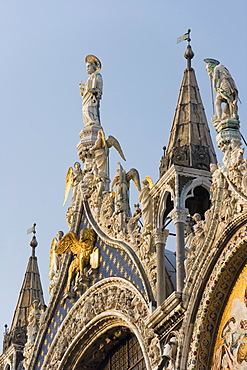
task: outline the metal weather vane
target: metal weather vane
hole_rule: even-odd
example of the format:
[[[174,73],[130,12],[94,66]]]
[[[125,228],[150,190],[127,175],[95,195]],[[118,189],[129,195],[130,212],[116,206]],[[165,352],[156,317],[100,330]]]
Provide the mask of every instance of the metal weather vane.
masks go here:
[[[188,41],[188,45],[189,44],[191,40],[190,35],[191,29],[188,29],[187,33],[186,33],[183,35],[177,38],[177,44],[183,41]]]
[[[36,227],[36,223],[34,223],[32,227],[27,230],[27,234],[33,233],[35,236],[36,232],[35,227]]]

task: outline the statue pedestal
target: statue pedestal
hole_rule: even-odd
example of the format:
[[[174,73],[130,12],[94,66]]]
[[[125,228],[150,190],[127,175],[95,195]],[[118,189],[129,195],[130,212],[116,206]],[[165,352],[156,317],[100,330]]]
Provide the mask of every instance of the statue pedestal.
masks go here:
[[[241,144],[241,135],[239,130],[240,124],[239,120],[232,118],[228,119],[226,119],[219,122],[215,122],[213,121],[214,126],[216,127],[216,132],[217,130],[218,134],[216,137],[216,140],[218,148],[220,149],[231,142],[231,140],[235,140],[240,142]]]
[[[93,126],[87,126],[82,129],[79,134],[80,140],[80,141],[77,146],[78,151],[78,155],[80,159],[84,158],[84,152],[86,151],[93,146],[97,138],[98,131],[101,129],[101,126],[95,126],[91,125]]]

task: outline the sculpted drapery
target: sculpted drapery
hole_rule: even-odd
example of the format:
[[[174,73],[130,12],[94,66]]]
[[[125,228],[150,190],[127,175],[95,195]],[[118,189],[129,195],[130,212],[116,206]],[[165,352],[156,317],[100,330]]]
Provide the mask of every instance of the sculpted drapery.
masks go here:
[[[86,65],[86,72],[90,75],[86,83],[87,84],[80,83],[79,85],[83,101],[82,106],[84,126],[89,126],[93,125],[100,126],[100,117],[99,110],[100,100],[102,96],[103,82],[101,74],[97,72],[101,69],[101,64],[98,58],[92,55],[88,55],[85,59]]]

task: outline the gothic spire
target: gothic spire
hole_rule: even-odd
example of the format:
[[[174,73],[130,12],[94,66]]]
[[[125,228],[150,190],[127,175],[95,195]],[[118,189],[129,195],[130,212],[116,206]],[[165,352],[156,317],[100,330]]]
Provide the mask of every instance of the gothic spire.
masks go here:
[[[8,333],[7,329],[4,338],[4,352],[13,344],[17,344],[24,345],[26,341],[26,329],[28,322],[28,317],[31,306],[34,300],[38,300],[40,304],[44,305],[44,301],[41,281],[38,267],[37,258],[35,255],[35,249],[38,244],[35,235],[35,225],[30,232],[33,232],[33,237],[30,243],[32,249],[32,253],[29,259],[23,282],[14,314],[11,327]]]
[[[209,170],[210,168],[210,163],[216,163],[216,155],[213,146],[205,113],[196,79],[195,72],[191,65],[191,61],[194,56],[193,50],[190,45],[188,45],[184,55],[187,60],[187,68],[184,70],[184,74],[181,86],[172,126],[168,145],[161,160],[160,173],[160,177],[173,164],[200,169]]]

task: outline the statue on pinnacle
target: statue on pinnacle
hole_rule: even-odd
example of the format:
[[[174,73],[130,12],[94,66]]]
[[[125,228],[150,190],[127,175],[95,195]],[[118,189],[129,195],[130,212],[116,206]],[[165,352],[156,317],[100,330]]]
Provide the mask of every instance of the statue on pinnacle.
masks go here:
[[[86,65],[86,72],[90,75],[85,84],[81,82],[79,85],[82,98],[83,102],[82,103],[83,118],[84,122],[84,127],[88,126],[92,126],[101,127],[100,122],[100,114],[99,112],[100,100],[102,96],[103,82],[101,74],[99,72],[101,69],[101,62],[96,56],[92,55],[87,55],[85,59]]]
[[[206,68],[216,93],[215,103],[216,113],[213,118],[213,123],[216,125],[222,121],[231,119],[238,121],[238,108],[237,104],[239,99],[238,96],[238,91],[235,83],[228,69],[218,61],[214,59],[207,58],[203,60],[207,63]],[[225,103],[224,112],[222,109],[222,103]]]

